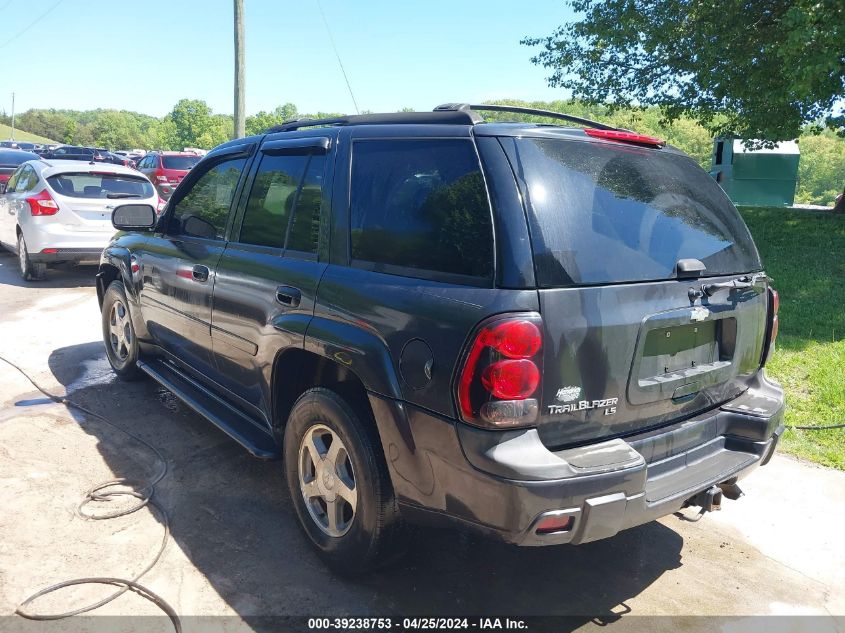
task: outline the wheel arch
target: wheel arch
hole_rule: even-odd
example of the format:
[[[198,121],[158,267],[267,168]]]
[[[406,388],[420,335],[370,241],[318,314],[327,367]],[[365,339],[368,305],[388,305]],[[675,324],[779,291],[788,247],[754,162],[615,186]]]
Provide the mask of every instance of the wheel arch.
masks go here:
[[[108,248],[104,250],[96,278],[96,288],[99,305],[102,309],[103,300],[106,290],[112,282],[118,279],[122,279],[129,301],[135,304],[137,297],[131,275],[130,252],[124,248]]]
[[[273,364],[271,386],[274,433],[281,439],[290,413],[297,399],[307,390],[314,387],[322,387],[332,390],[353,406],[365,422],[374,422],[373,412],[369,402],[367,387],[353,369],[326,356],[301,348],[285,348],[277,354]]]

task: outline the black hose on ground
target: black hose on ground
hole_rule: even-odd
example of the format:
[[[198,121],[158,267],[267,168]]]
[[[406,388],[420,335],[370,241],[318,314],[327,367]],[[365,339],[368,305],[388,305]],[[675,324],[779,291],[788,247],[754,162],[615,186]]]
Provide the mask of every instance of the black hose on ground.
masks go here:
[[[138,583],[139,579],[151,570],[161,559],[170,536],[169,518],[165,510],[153,501],[155,487],[168,473],[167,461],[157,448],[138,436],[118,426],[104,416],[66,398],[50,393],[33,380],[22,368],[0,355],[0,360],[18,371],[41,393],[52,401],[75,409],[110,426],[144,446],[156,456],[161,465],[159,472],[148,481],[135,481],[123,478],[111,480],[95,485],[87,491],[77,508],[77,514],[86,520],[106,520],[133,513],[149,505],[162,517],[164,532],[159,549],[151,562],[131,579],[108,577],[85,577],[60,582],[42,589],[28,597],[19,604],[15,612],[24,618],[42,621],[63,619],[94,610],[112,601],[131,590],[159,607],[170,619],[177,633],[181,633],[181,622],[174,609],[160,596]],[[86,584],[106,584],[118,587],[117,591],[98,601],[69,611],[47,614],[26,610],[31,603],[41,597],[67,587]],[[107,502],[120,497],[135,497],[139,502],[128,508],[102,514],[95,514],[86,509],[91,502]]]

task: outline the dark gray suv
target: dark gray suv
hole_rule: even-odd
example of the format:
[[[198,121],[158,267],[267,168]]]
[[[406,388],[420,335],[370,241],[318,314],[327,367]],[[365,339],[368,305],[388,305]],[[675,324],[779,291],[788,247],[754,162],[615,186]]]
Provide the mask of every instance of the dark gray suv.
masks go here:
[[[151,207],[125,204],[113,212],[118,233],[104,252],[97,282],[108,358],[117,374],[129,380],[144,372],[162,384],[260,458],[284,458],[284,477],[305,534],[330,564],[345,570],[365,570],[400,547],[403,522],[453,523],[520,545],[584,544],[692,505],[708,510],[740,494],[736,481],[770,459],[783,428],[783,392],[763,371],[777,332],[777,301],[745,223],[720,188],[692,159],[658,139],[555,113],[579,127],[484,122],[478,110],[515,108],[452,104],[428,113],[403,113],[289,122],[261,135],[233,141],[211,151],[180,184],[160,219]]]

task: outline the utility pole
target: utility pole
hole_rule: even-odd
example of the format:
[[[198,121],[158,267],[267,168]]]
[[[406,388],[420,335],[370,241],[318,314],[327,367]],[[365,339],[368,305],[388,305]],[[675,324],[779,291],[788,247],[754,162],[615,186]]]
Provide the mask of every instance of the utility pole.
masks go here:
[[[11,140],[15,140],[15,94],[16,93],[12,92],[12,103],[11,126],[12,130],[11,135]]]
[[[245,136],[245,82],[244,30],[244,23],[243,19],[244,5],[243,0],[234,0],[234,36],[235,58],[234,113],[234,138],[241,138]]]

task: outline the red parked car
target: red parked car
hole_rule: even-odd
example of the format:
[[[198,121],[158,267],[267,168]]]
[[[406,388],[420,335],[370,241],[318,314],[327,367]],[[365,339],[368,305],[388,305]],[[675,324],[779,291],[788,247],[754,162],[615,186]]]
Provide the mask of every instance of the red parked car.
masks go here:
[[[152,181],[162,199],[168,200],[178,184],[200,160],[201,156],[192,153],[176,152],[151,152],[138,162],[137,169],[146,175]]]

